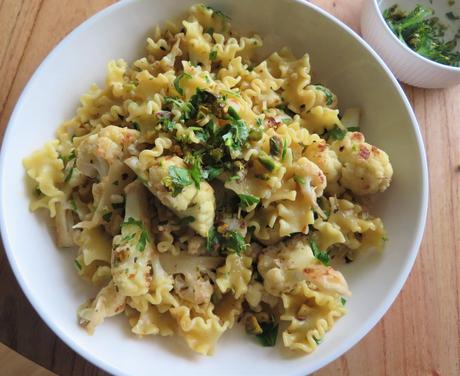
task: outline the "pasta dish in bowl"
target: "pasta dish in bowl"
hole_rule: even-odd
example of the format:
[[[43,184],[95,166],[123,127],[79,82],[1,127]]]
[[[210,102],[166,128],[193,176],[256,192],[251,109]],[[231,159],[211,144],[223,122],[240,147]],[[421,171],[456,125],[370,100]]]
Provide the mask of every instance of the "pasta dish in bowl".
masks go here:
[[[360,203],[365,196],[386,191],[394,174],[387,153],[368,143],[359,131],[359,110],[350,109],[340,114],[337,98],[330,89],[312,81],[308,54],[296,58],[286,47],[257,62],[253,53],[264,43],[259,35],[241,36],[233,32],[227,15],[204,4],[193,5],[187,18],[179,24],[169,23],[147,39],[145,56],[128,65],[123,59],[109,62],[105,87],[93,86],[83,97],[74,117],[60,126],[56,138],[24,160],[25,168],[35,187],[31,209],[47,208],[56,230],[56,240],[59,247],[78,247],[75,264],[79,276],[101,287],[97,295],[78,309],[79,324],[90,333],[108,317],[125,313],[135,335],[182,336],[192,350],[209,356],[220,336],[239,321],[266,346],[274,346],[279,330],[285,347],[310,353],[346,310],[346,299],[351,293],[343,275],[329,264],[353,260],[357,252],[371,248],[382,248],[387,236],[381,220]]]

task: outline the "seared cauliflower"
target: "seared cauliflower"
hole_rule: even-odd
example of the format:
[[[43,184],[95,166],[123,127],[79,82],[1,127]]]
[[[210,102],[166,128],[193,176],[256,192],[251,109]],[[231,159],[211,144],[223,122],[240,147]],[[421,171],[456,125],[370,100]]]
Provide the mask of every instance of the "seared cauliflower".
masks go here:
[[[114,283],[122,294],[129,296],[139,296],[147,293],[152,279],[151,273],[152,269],[151,265],[152,251],[151,238],[149,228],[149,220],[145,193],[145,189],[140,182],[136,181],[126,187],[126,199],[125,220],[121,227],[121,233],[113,238],[112,265],[112,275]]]
[[[324,140],[321,139],[309,145],[304,155],[311,161],[315,163],[322,171],[326,177],[327,181],[326,192],[330,194],[340,194],[343,190],[339,183],[339,181],[341,174],[342,165],[338,159],[336,153],[332,150]]]
[[[216,204],[213,188],[206,181],[201,181],[198,188],[193,184],[185,186],[180,192],[176,194],[168,188],[166,182],[170,177],[170,169],[175,167],[181,169],[185,169],[185,164],[182,158],[175,156],[156,158],[150,161],[149,166],[144,166],[140,163],[138,158],[133,157],[126,161],[128,165],[145,183],[149,189],[160,201],[164,205],[174,212],[179,218],[187,218],[190,227],[203,237],[207,237],[209,229],[213,226]]]
[[[266,250],[259,258],[257,269],[264,279],[264,288],[271,294],[275,296],[279,296],[295,287],[298,282],[307,281],[315,285],[318,290],[328,292],[333,292],[342,295],[351,295],[347,284],[342,274],[329,266],[324,265],[314,256],[308,240],[305,236],[297,236],[284,243],[281,242],[275,245],[267,247]]]
[[[77,160],[76,164],[78,169],[85,175],[92,178],[97,177],[101,178],[107,175],[110,166],[117,160],[122,160],[132,154],[136,154],[135,143],[139,136],[139,132],[132,129],[113,126],[107,126],[97,133],[84,137],[77,149]]]
[[[385,191],[390,184],[393,173],[393,170],[387,154],[378,148],[365,142],[364,135],[359,132],[348,132],[342,140],[335,141],[330,145],[337,155],[339,160],[343,165],[340,183],[343,187],[349,189],[354,193],[358,195],[365,195]]]

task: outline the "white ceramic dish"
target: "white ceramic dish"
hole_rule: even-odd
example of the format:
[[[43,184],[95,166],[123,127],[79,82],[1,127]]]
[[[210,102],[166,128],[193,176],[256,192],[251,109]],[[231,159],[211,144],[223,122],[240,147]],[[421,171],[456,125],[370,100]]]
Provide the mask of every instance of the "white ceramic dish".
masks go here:
[[[113,374],[142,376],[167,372],[171,374],[228,375],[244,374],[259,375],[304,375],[314,371],[335,359],[359,341],[380,319],[394,300],[403,285],[414,262],[422,236],[426,217],[428,194],[426,159],[421,136],[412,110],[398,83],[377,55],[350,29],[321,10],[306,2],[291,0],[214,1],[210,3],[231,16],[236,28],[243,31],[257,31],[266,39],[264,54],[287,44],[298,54],[309,51],[316,80],[333,89],[340,99],[342,107],[358,106],[363,109],[362,127],[369,141],[385,149],[391,157],[395,173],[392,187],[380,197],[374,211],[384,219],[390,238],[384,254],[369,253],[357,261],[342,268],[354,294],[347,304],[350,313],[339,321],[316,351],[308,356],[292,357],[279,349],[260,347],[237,327],[222,338],[213,357],[203,357],[191,353],[179,339],[146,337],[140,340],[130,334],[126,320],[120,317],[106,321],[91,338],[77,325],[76,312],[78,305],[94,293],[78,277],[73,268],[73,252],[56,249],[43,217],[30,213],[24,185],[23,158],[53,136],[55,129],[62,120],[71,117],[77,105],[77,98],[94,82],[103,83],[107,61],[121,57],[131,60],[140,53],[144,38],[152,26],[181,14],[194,0],[161,1],[157,0],[123,1],[101,12],[84,23],[60,43],[41,65],[25,89],[13,113],[5,136],[0,163],[0,211],[2,237],[13,270],[28,299],[52,330],[71,347],[91,362]]]
[[[401,42],[388,26],[382,15],[383,11],[396,3],[404,10],[409,11],[413,10],[418,3],[433,8],[441,23],[447,26],[446,36],[450,38],[460,29],[460,20],[451,20],[446,17],[446,12],[452,12],[460,17],[460,1],[457,1],[450,6],[447,1],[414,0],[365,0],[361,16],[361,32],[365,40],[375,49],[399,80],[411,85],[426,88],[444,88],[460,84],[460,68],[448,66],[435,62],[423,57],[412,50],[408,46]],[[460,50],[460,42],[456,49]]]

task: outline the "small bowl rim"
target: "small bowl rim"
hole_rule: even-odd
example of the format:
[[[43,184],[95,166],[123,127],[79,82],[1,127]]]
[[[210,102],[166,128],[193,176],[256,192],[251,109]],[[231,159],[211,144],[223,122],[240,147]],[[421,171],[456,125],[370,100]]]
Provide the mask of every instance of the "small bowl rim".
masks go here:
[[[460,66],[456,67],[436,62],[425,57],[419,54],[413,50],[406,44],[401,41],[394,33],[391,29],[386,21],[383,16],[382,10],[381,10],[377,0],[372,0],[373,5],[377,11],[379,20],[384,24],[385,29],[398,44],[403,47],[404,50],[424,63],[433,66],[434,68],[441,69],[452,72],[460,73]]]

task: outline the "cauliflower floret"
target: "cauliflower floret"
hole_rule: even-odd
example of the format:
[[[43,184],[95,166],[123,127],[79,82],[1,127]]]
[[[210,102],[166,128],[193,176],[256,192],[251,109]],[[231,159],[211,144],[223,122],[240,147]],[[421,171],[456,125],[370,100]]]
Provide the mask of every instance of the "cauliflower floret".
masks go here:
[[[182,192],[175,194],[165,186],[165,179],[170,177],[170,167],[186,168],[184,161],[178,156],[154,158],[148,167],[142,167],[138,158],[132,157],[125,162],[145,183],[149,189],[160,201],[164,205],[174,212],[179,218],[193,218],[189,225],[194,230],[201,236],[207,237],[209,229],[213,226],[216,205],[214,191],[212,187],[205,181],[201,181],[198,189],[193,183],[183,187]]]
[[[79,145],[77,149],[77,159],[76,163],[77,167],[83,174],[92,178],[97,176],[102,177],[106,176],[110,166],[116,160],[122,160],[130,154],[137,154],[135,146],[135,143],[139,136],[139,132],[136,130],[114,126],[107,126],[97,133],[84,138]]]
[[[340,295],[351,295],[347,283],[342,274],[329,266],[323,265],[313,254],[307,238],[302,236],[297,236],[286,242],[267,247],[265,252],[259,258],[257,269],[264,279],[264,287],[271,295],[278,296],[293,289],[297,283],[305,280],[315,285],[318,290],[330,293],[336,293]]]
[[[343,190],[339,183],[339,181],[341,174],[342,165],[338,159],[336,154],[328,145],[324,140],[320,140],[311,144],[306,150],[305,155],[308,159],[315,163],[322,171],[326,177],[327,181],[326,192],[333,195],[340,194]]]
[[[148,292],[152,278],[152,270],[151,261],[153,253],[149,231],[149,217],[146,211],[147,207],[145,193],[145,189],[140,182],[136,181],[126,187],[126,199],[125,220],[121,227],[121,234],[114,237],[113,241],[112,262],[112,275],[114,283],[122,294],[129,296],[137,296],[146,294]]]
[[[78,308],[79,324],[84,327],[89,334],[93,334],[96,326],[97,326],[103,322],[105,318],[114,316],[124,311],[125,307],[126,297],[120,292],[111,280],[109,284],[99,291],[95,299],[90,300]]]
[[[387,154],[378,148],[365,142],[364,135],[359,132],[348,132],[342,140],[335,141],[330,145],[337,155],[339,160],[343,165],[340,183],[343,187],[349,189],[354,193],[359,195],[363,195],[382,192],[388,188],[393,174],[393,170]]]

